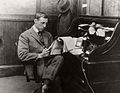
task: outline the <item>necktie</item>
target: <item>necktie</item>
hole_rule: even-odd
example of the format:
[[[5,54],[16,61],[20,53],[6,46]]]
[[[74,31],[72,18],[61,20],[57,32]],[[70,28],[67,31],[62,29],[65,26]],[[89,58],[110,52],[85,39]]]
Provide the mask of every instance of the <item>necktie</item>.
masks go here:
[[[44,46],[45,44],[44,43],[44,39],[43,34],[44,33],[40,32],[37,34],[39,35],[39,39]]]

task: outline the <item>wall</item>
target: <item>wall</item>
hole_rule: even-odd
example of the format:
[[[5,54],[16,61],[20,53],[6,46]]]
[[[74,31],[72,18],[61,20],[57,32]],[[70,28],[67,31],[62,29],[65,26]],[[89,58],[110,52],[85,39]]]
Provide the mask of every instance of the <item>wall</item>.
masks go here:
[[[118,0],[85,0],[87,2],[87,6],[86,11],[88,12],[84,13],[85,14],[95,16],[110,16],[119,17],[120,15],[120,1]],[[82,14],[83,14],[83,2],[84,0],[79,0],[79,10],[81,10],[81,13],[80,11],[79,15]]]
[[[101,16],[102,10],[102,0],[96,0],[98,1],[94,0],[90,0],[89,3],[89,14],[92,15],[96,15]]]
[[[36,0],[22,0],[24,1],[18,0],[13,1],[15,0],[1,0],[0,3],[0,14],[17,14],[30,15],[35,14],[36,10]]]
[[[17,47],[15,43],[17,42],[19,34],[25,30],[26,29],[30,27],[33,23],[31,20],[20,20],[12,19],[6,20],[0,19],[0,76],[3,76],[16,75],[14,74],[18,75],[23,74],[23,67],[17,56]]]
[[[104,0],[104,9],[103,14],[106,16],[120,16],[120,5],[119,7],[120,1],[118,0]]]

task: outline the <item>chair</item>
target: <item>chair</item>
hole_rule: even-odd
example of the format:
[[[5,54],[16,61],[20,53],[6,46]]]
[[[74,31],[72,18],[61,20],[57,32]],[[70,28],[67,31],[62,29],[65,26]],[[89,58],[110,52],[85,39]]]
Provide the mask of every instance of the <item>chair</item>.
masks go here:
[[[24,73],[26,77],[27,82],[30,82],[32,80],[36,82],[36,83],[40,83],[40,79],[37,73],[37,64],[23,64],[25,69]]]

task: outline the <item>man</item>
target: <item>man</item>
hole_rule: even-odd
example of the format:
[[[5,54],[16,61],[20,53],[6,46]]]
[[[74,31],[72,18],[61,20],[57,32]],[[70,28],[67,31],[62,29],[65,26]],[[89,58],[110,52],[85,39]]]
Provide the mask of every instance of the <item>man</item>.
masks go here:
[[[70,33],[69,30],[68,30],[71,24],[73,17],[74,19],[72,12],[70,8],[71,8],[71,4],[69,0],[58,0],[57,7],[58,12],[60,13],[58,17],[58,18],[57,22],[58,20],[57,25],[57,34],[58,36],[67,35]]]
[[[18,45],[18,56],[20,59],[21,60],[27,64],[35,64],[33,63],[37,64],[37,72],[39,77],[42,78],[43,82],[42,93],[44,93],[46,89],[47,90],[49,85],[51,85],[50,83],[54,81],[56,77],[56,73],[57,74],[61,64],[63,61],[63,57],[59,55],[57,55],[49,56],[49,52],[50,52],[48,48],[51,44],[53,42],[53,38],[51,34],[49,32],[45,31],[46,26],[48,22],[48,18],[45,13],[41,12],[40,13],[36,13],[34,21],[34,25],[29,29],[22,33],[19,38]]]

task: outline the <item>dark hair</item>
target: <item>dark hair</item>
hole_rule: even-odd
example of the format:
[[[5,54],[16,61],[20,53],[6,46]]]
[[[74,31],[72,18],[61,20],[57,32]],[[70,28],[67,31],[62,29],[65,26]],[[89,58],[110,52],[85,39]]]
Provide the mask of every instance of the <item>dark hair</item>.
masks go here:
[[[44,18],[48,18],[46,14],[44,12],[40,12],[35,14],[35,19],[38,19],[42,17]]]

